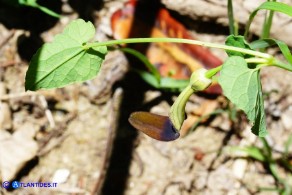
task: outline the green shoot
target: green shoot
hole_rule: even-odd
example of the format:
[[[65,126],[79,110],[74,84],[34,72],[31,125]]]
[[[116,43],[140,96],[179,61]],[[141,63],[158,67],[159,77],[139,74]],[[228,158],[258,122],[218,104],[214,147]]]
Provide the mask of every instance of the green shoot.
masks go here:
[[[279,191],[281,195],[282,194],[291,194],[292,187],[290,183],[289,185],[289,180],[283,178],[279,176],[279,170],[278,172],[279,166],[281,166],[287,169],[287,164],[289,164],[288,159],[286,159],[287,152],[282,153],[282,157],[278,159],[273,158],[272,153],[272,149],[265,138],[261,138],[262,146],[263,147],[252,146],[240,147],[234,146],[236,147],[231,147],[231,151],[240,151],[247,155],[249,157],[264,164],[265,166],[274,178],[277,184],[282,184],[278,186],[277,185],[277,189],[267,188],[260,188],[261,191]],[[291,139],[292,136],[290,135],[288,140],[286,144],[286,147],[290,145]],[[291,182],[291,175],[288,176],[290,180]]]
[[[82,82],[91,79],[97,75],[109,47],[122,44],[164,42],[192,44],[225,50],[229,57],[225,61],[222,66],[206,71],[205,69],[202,77],[200,70],[193,73],[190,81],[177,81],[170,78],[163,78],[145,56],[138,52],[128,48],[120,49],[123,51],[132,54],[145,63],[149,71],[135,70],[141,77],[153,86],[159,88],[171,88],[175,87],[180,89],[185,88],[172,106],[170,114],[170,118],[174,126],[179,130],[184,120],[184,112],[185,104],[191,94],[197,91],[203,90],[208,87],[213,76],[220,72],[219,83],[223,90],[224,95],[239,108],[243,110],[253,125],[252,132],[261,137],[267,135],[262,89],[259,75],[261,68],[275,66],[292,72],[292,57],[288,46],[283,42],[271,39],[263,39],[250,44],[241,36],[230,35],[224,44],[219,44],[179,38],[133,38],[118,40],[113,40],[102,42],[88,42],[95,35],[95,29],[92,23],[79,19],[74,21],[65,28],[63,33],[56,36],[53,42],[44,44],[33,57],[26,75],[25,90],[37,90],[43,88],[47,89],[60,87],[77,82]],[[292,16],[292,7],[282,3],[268,1],[259,6],[251,15],[247,27],[246,36],[250,25],[257,12],[262,9],[281,12],[288,15]],[[277,44],[288,63],[277,60],[272,56],[266,53],[257,51],[255,49],[268,47]],[[202,87],[198,86],[205,81],[209,82]],[[266,23],[271,25],[271,19],[267,19]],[[230,26],[230,30],[234,32],[234,28]],[[233,7],[229,4],[230,9]],[[265,30],[268,32],[269,28]]]
[[[287,15],[292,16],[292,7],[286,4],[278,2],[274,2],[268,1],[269,2],[265,2],[262,4],[250,14],[250,16],[246,26],[245,32],[244,34],[245,38],[247,38],[250,26],[255,16],[259,10],[268,10],[280,12]]]
[[[57,13],[37,3],[37,0],[4,0],[4,3],[15,6],[25,6],[32,7],[38,9],[47,14],[53,17],[60,18],[61,16]]]
[[[270,10],[272,11],[268,11],[267,9],[266,13],[265,20],[263,24],[262,34],[261,35],[261,39],[264,39],[269,38],[270,34],[271,26],[272,26],[272,22],[274,14],[274,11]],[[276,0],[273,0],[273,2],[276,2]]]
[[[228,0],[228,7],[227,5],[228,11],[229,27],[230,36],[231,35],[238,35],[238,33],[235,27],[235,23],[234,19],[233,8],[232,0]]]

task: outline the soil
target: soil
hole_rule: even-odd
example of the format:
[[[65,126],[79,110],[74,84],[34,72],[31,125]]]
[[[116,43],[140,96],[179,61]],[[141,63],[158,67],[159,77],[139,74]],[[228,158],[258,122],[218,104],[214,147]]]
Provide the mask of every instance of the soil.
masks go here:
[[[235,110],[223,96],[192,95],[186,107],[187,117],[182,132],[182,137],[172,142],[162,142],[154,140],[132,128],[128,122],[128,118],[131,112],[142,110],[167,115],[171,105],[178,94],[154,89],[144,82],[136,73],[129,71],[131,65],[125,55],[119,51],[111,51],[102,66],[100,74],[93,80],[53,90],[42,90],[35,92],[25,92],[24,88],[25,74],[31,57],[43,43],[52,41],[54,36],[62,31],[69,22],[79,17],[93,22],[97,28],[96,40],[103,41],[111,38],[110,17],[115,10],[123,7],[123,1],[76,1],[67,0],[59,1],[40,2],[57,12],[62,11],[62,18],[58,20],[31,7],[12,7],[5,5],[0,1],[0,174],[0,181],[41,182],[56,182],[58,187],[46,188],[31,188],[5,189],[0,187],[0,194],[123,194],[132,195],[173,194],[177,195],[202,194],[237,194],[242,195],[265,194],[280,194],[274,189],[284,187],[272,176],[267,163],[252,159],[243,152],[235,150],[236,146],[255,146],[263,149],[262,141],[250,132],[251,126],[241,112],[237,112],[235,120],[230,119],[228,113]],[[272,67],[261,70],[261,78],[265,99],[265,105],[269,134],[266,138],[272,150],[273,158],[278,159],[285,150],[285,145],[292,131],[292,85],[292,73]],[[214,19],[220,16],[208,15],[210,12],[194,14],[184,7],[180,8],[165,0],[164,4],[175,13],[175,17],[185,25],[199,40],[223,43],[228,33],[228,29],[222,15],[220,20]],[[287,25],[284,32],[273,31],[279,40],[288,40],[287,32],[291,32],[291,21],[282,16]],[[278,175],[291,185],[291,172],[283,168],[276,162]],[[271,48],[268,52],[283,60],[277,48]],[[219,12],[226,5],[214,0],[206,2],[220,7]],[[214,50],[214,54],[224,60],[226,56],[222,51]],[[215,111],[219,112],[201,121],[201,116]],[[238,0],[234,2],[248,5],[248,1]],[[192,132],[186,131],[195,124],[197,125]],[[242,26],[246,21],[240,20]],[[255,29],[254,36],[258,35]],[[240,10],[236,14],[240,15]],[[194,21],[199,23],[194,25]]]

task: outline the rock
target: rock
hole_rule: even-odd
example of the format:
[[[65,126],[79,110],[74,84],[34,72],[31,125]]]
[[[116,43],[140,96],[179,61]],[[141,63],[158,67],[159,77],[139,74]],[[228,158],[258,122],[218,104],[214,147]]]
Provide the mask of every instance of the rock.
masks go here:
[[[235,177],[233,175],[232,170],[231,170],[223,165],[211,172],[208,178],[207,184],[208,188],[218,191],[224,190],[225,191],[229,191],[233,189],[235,185],[236,181],[237,182]]]
[[[8,135],[7,133],[0,131],[0,134],[5,134],[5,136],[0,136],[1,137],[6,139],[2,139],[0,143],[0,169],[2,181],[9,181],[13,179],[25,164],[36,156],[38,149],[38,145],[33,138],[36,132],[34,127],[30,124],[24,124],[22,129],[17,130],[13,135]]]
[[[6,129],[10,129],[12,128],[11,111],[8,104],[6,103],[0,102],[0,130]]]
[[[170,0],[162,0],[162,3],[169,9],[176,11],[181,14],[188,16],[193,19],[198,20],[198,19],[206,21],[214,21],[228,27],[227,6],[227,1],[217,0],[206,1],[202,0],[180,0],[176,1]],[[292,39],[290,38],[292,33],[292,23],[289,16],[277,12],[274,16],[271,31],[271,36],[274,38],[279,39],[287,43],[288,45],[292,46]],[[249,18],[250,13],[260,5],[264,1],[260,0],[234,0],[233,3],[235,21],[244,26]],[[250,31],[258,36],[261,35],[262,29],[262,25],[264,21],[265,11],[259,11],[254,20],[251,26]],[[284,0],[283,3],[291,5],[291,0]]]
[[[283,112],[281,117],[283,125],[285,129],[290,130],[292,129],[292,107],[291,109],[287,109],[284,113]]]
[[[248,163],[249,162],[245,159],[236,159],[233,164],[232,168],[233,174],[237,179],[243,179],[244,175],[245,174]]]
[[[70,174],[70,170],[68,169],[58,169],[54,174],[52,180],[52,182],[60,184],[61,183],[65,183],[67,180]]]

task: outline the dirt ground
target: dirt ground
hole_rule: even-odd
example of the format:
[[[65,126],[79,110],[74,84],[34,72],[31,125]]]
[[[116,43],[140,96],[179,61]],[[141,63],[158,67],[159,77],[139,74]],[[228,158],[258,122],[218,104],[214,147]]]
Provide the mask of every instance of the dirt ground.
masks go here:
[[[263,143],[250,131],[251,127],[242,113],[237,113],[234,121],[230,120],[227,113],[233,111],[224,96],[212,97],[193,94],[186,107],[188,118],[185,122],[181,138],[172,142],[162,142],[154,140],[134,129],[127,121],[131,112],[142,110],[167,115],[171,105],[178,94],[157,90],[147,85],[136,73],[128,71],[130,65],[124,54],[119,51],[111,51],[103,64],[100,74],[94,80],[68,86],[60,89],[25,92],[24,87],[25,74],[32,54],[45,42],[50,42],[56,34],[60,33],[69,22],[79,17],[92,21],[97,28],[96,40],[107,40],[113,35],[110,26],[110,17],[114,11],[123,7],[123,1],[89,1],[85,3],[81,1],[57,0],[46,5],[57,11],[61,9],[63,14],[60,20],[55,19],[32,8],[14,8],[10,10],[5,7],[0,8],[0,181],[41,182],[56,182],[58,187],[46,188],[23,188],[6,190],[0,187],[0,194],[12,195],[17,194],[99,194],[156,195],[224,194],[233,195],[280,194],[270,189],[282,187],[271,174],[266,164],[248,157],[242,152],[233,150],[233,146],[256,146],[263,149]],[[267,67],[261,73],[263,90],[266,94],[265,103],[269,135],[267,137],[274,159],[278,158],[285,150],[285,144],[292,132],[292,73],[277,68]],[[198,39],[213,42],[223,43],[227,35],[226,16],[220,10],[226,8],[226,4],[218,0],[207,1],[206,6],[220,6],[218,15],[208,11],[192,13],[187,8],[189,1],[177,1],[178,4],[187,6],[175,6],[167,0],[162,3],[179,15],[179,20],[183,20],[190,30]],[[287,37],[287,32],[292,32],[292,22],[281,15],[277,15],[286,25],[281,32],[272,31],[276,38],[292,43],[291,35]],[[187,129],[197,123],[203,113],[208,113],[218,110],[225,110],[205,120],[201,120],[193,131],[188,134]],[[291,173],[277,164],[279,176],[292,186]],[[234,6],[246,6],[247,13],[262,1],[256,1],[251,5],[250,1],[237,0]],[[243,27],[246,13],[238,11],[238,20]],[[223,60],[226,56],[222,51],[214,50],[214,54]],[[277,48],[268,51],[282,59]],[[254,26],[251,30],[255,37],[260,32]],[[201,25],[193,25],[197,21]],[[206,21],[208,28],[203,25]],[[257,22],[262,21],[258,17]]]

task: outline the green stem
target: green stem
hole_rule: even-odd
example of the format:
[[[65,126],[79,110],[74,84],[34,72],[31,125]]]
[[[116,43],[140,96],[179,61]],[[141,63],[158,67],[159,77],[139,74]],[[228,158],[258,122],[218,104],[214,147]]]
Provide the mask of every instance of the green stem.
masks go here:
[[[269,60],[261,58],[249,58],[244,60],[248,63],[250,63],[265,64],[265,65],[268,64]],[[215,75],[222,69],[222,65],[220,66],[219,66],[215,68],[213,68],[207,71],[205,75],[207,79],[208,78],[210,79]]]
[[[35,2],[30,2],[28,3],[21,3],[24,5],[36,8],[37,9],[39,9],[45,13],[49,15],[57,18],[61,18],[61,15],[56,13],[56,12],[53,11],[43,6],[42,6]]]
[[[222,65],[220,66],[219,66],[215,68],[209,70],[205,73],[205,77],[209,79],[210,79],[215,75],[222,69]]]
[[[266,10],[266,13],[264,22],[262,30],[261,39],[266,39],[270,37],[270,32],[272,24],[273,17],[274,15],[274,11],[270,10]],[[264,52],[267,50],[264,48],[262,48],[258,51]],[[274,3],[277,0],[273,0]]]
[[[272,21],[274,13],[274,11],[269,11],[268,15],[265,21],[261,37],[261,39],[269,38],[270,34],[270,30],[272,25]]]
[[[286,64],[276,59],[274,59],[274,61],[270,64],[280,68],[287,70],[292,72],[292,66],[288,64]]]
[[[113,40],[102,42],[87,43],[87,44],[83,46],[85,50],[86,49],[94,47],[105,46],[109,46],[121,44],[141,43],[160,42],[178,43],[191,44],[214,48],[222,49],[230,51],[234,51],[259,57],[268,59],[272,58],[272,56],[268,54],[260,52],[242,48],[220,44],[205,42],[194,40],[178,38],[130,38],[128,39]]]
[[[265,11],[267,12],[266,15],[262,31],[261,38],[262,39],[269,38],[270,34],[271,26],[272,26],[272,22],[274,14],[274,11],[270,10]],[[271,0],[274,2],[276,2],[276,0]]]
[[[230,34],[237,35],[235,32],[235,25],[234,18],[233,9],[232,0],[228,0],[228,10],[229,26],[229,30]]]
[[[249,58],[244,60],[248,63],[265,64],[268,64],[270,60],[265,59],[261,58]]]
[[[205,90],[212,83],[211,79],[206,78],[206,74],[207,70],[202,68],[203,69],[199,69],[192,73],[192,76],[191,76],[189,85],[182,91],[171,107],[169,116],[171,121],[175,128],[179,131],[185,119],[185,107],[188,100],[191,95],[196,92],[199,91]]]
[[[56,13],[56,12],[53,11],[47,8],[42,6],[38,6],[37,8],[38,8],[45,13],[49,15],[57,18],[61,18],[61,15]]]
[[[180,130],[184,120],[185,120],[185,110],[186,104],[191,95],[195,92],[192,88],[191,85],[188,85],[179,95],[172,106],[171,105],[170,115],[170,119],[175,128],[179,131]]]

